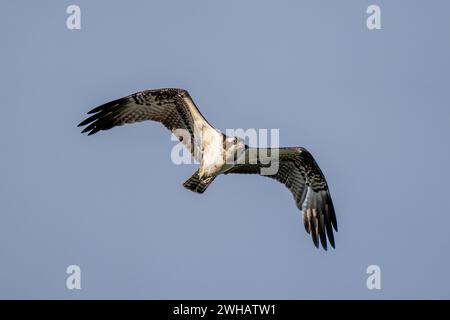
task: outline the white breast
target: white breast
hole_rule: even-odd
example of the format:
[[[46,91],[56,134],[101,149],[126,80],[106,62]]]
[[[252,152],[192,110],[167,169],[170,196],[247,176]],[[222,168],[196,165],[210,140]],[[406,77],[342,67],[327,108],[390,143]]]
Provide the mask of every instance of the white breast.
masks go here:
[[[224,164],[223,155],[223,141],[222,134],[215,130],[208,128],[202,132],[202,147],[203,149],[201,165],[201,171],[206,175],[212,175],[219,172]]]

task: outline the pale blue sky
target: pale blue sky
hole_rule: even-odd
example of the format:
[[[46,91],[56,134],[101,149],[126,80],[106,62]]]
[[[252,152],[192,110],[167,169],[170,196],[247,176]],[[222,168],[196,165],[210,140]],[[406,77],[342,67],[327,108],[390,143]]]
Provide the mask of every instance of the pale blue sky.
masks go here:
[[[450,173],[450,60],[450,3],[446,1],[206,1],[79,1],[3,1],[0,5],[0,97],[3,122],[0,128],[0,298],[243,298],[254,299],[345,298],[450,298],[450,205],[448,201]],[[180,185],[195,170],[195,166],[176,166],[169,160],[172,143],[169,132],[155,122],[122,127],[90,137],[82,135],[76,126],[92,107],[139,90],[163,87],[187,88],[208,121],[222,130],[229,128],[279,128],[282,146],[304,146],[314,154],[329,182],[338,217],[337,250],[316,250],[305,230],[291,195],[281,184],[256,176],[220,176],[203,195],[193,194]],[[366,28],[366,6],[377,2],[382,11],[382,30],[370,31]],[[382,290],[370,292],[366,287],[366,268],[373,263],[382,267]],[[82,9],[82,30],[69,31],[66,27],[66,6],[77,3]],[[74,263],[82,269],[82,290],[67,291],[65,268]]]

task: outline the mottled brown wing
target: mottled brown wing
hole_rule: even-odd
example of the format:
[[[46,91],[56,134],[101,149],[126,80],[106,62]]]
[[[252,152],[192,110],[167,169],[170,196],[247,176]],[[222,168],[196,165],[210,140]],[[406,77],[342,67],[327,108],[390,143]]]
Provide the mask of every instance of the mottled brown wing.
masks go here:
[[[335,247],[333,228],[337,231],[337,223],[334,208],[326,181],[319,167],[310,153],[305,148],[280,148],[278,154],[279,160],[277,173],[272,175],[264,175],[278,181],[284,184],[292,193],[297,206],[301,210],[306,231],[311,234],[315,246],[319,247],[319,239],[325,251],[327,248],[327,238],[333,248]],[[261,174],[261,168],[265,166],[258,161],[255,165],[251,163],[239,164],[230,169],[225,173],[250,174]],[[271,160],[276,162],[276,157]],[[251,152],[252,148],[248,148],[249,152]]]
[[[88,112],[88,114],[94,114],[82,122],[77,126],[86,126],[81,133],[89,132],[88,135],[94,134],[101,130],[106,130],[129,123],[134,123],[149,120],[157,121],[161,123],[175,134],[191,152],[194,156],[194,134],[196,126],[209,125],[197,109],[188,92],[181,89],[168,88],[164,89],[159,89],[142,91],[130,95],[107,103],[95,108]],[[185,130],[190,136],[189,142],[179,134],[179,129]]]

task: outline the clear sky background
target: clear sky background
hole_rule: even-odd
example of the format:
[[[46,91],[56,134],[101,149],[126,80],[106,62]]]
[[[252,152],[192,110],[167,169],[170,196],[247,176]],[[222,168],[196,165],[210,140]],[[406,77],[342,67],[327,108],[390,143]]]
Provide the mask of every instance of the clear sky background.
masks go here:
[[[236,1],[2,1],[0,5],[0,93],[1,109],[0,146],[0,298],[166,298],[189,299],[240,298],[251,299],[352,298],[450,298],[450,207],[449,196],[450,130],[450,3],[446,1]],[[151,122],[121,127],[89,137],[82,135],[76,126],[92,107],[142,89],[179,86],[188,90],[209,122],[219,128],[279,128],[281,146],[305,146],[316,158],[328,180],[338,216],[337,250],[317,250],[306,233],[290,192],[277,182],[257,176],[219,176],[203,196],[191,193],[180,185],[195,169],[194,165],[174,166],[169,157],[174,145],[166,128]],[[82,290],[66,290],[66,267],[73,264],[81,266]],[[381,6],[382,31],[366,29],[367,7],[373,3]],[[66,7],[72,3],[81,6],[81,30],[66,29]],[[366,289],[366,267],[374,264],[381,267],[381,290]]]

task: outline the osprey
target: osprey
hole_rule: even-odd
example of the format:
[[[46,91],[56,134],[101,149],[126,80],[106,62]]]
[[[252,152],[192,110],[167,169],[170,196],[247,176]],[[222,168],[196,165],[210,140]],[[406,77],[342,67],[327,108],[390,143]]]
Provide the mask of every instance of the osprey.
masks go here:
[[[187,91],[180,89],[168,88],[142,91],[107,103],[95,108],[87,113],[92,115],[77,126],[88,126],[83,129],[82,133],[94,134],[101,130],[107,130],[120,125],[150,120],[160,122],[172,132],[191,153],[194,158],[201,163],[199,169],[187,180],[182,185],[195,193],[203,193],[217,176],[221,174],[256,174],[263,175],[283,183],[292,193],[297,207],[301,210],[306,231],[311,234],[314,245],[319,248],[319,240],[324,249],[327,250],[327,238],[333,249],[335,245],[333,233],[333,227],[337,232],[337,223],[334,208],[325,178],[311,154],[305,149],[301,147],[275,148],[252,148],[247,145],[242,138],[226,136],[209,124],[199,111]],[[278,169],[273,172],[269,170],[273,164]]]

